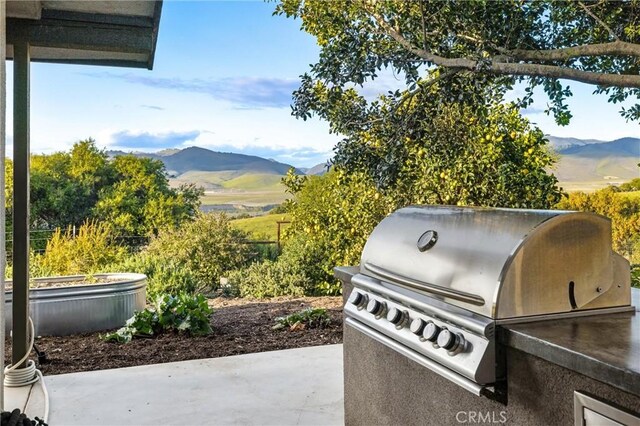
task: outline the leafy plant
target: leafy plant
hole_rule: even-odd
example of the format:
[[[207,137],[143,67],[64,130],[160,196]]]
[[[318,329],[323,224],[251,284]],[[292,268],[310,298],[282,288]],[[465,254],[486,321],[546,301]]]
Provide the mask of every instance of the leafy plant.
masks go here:
[[[628,182],[622,183],[619,187],[621,191],[625,192],[640,191],[640,178],[635,178]]]
[[[167,255],[159,256],[155,256],[149,253],[142,251],[128,257],[123,261],[104,268],[106,272],[133,272],[145,274],[147,277],[147,300],[152,301],[162,294],[193,294],[197,287],[196,279],[188,267]]]
[[[163,230],[152,240],[143,254],[152,258],[154,262],[162,262],[174,268],[184,268],[188,270],[196,284],[197,290],[209,292],[217,290],[220,285],[220,278],[229,271],[240,268],[246,265],[254,258],[255,254],[246,242],[248,235],[244,232],[232,227],[229,218],[223,214],[199,214],[194,221],[185,223],[180,228]]]
[[[151,336],[173,330],[186,333],[192,336],[203,336],[212,332],[209,320],[213,310],[208,306],[207,299],[201,295],[193,296],[182,294],[175,296],[165,294],[157,297],[154,307],[137,312],[127,321],[123,327],[114,332],[102,336],[103,340],[110,342],[128,343],[136,336]]]
[[[306,294],[308,289],[312,287],[312,282],[296,264],[285,261],[282,257],[275,261],[268,260],[261,263],[255,263],[245,268],[234,271],[229,274],[226,292],[231,295],[238,294],[243,297],[266,298],[288,295],[293,296],[302,296]]]
[[[322,308],[308,308],[301,311],[282,317],[276,318],[276,324],[272,329],[283,329],[287,327],[291,329],[304,328],[323,328],[329,325],[331,321],[326,309]]]
[[[58,228],[48,242],[44,255],[34,255],[31,259],[33,263],[32,271],[36,273],[45,273],[49,275],[62,275],[91,274],[100,270],[111,264],[124,260],[127,254],[126,249],[115,243],[112,238],[111,229],[106,223],[94,221],[86,221],[78,230],[77,235],[73,234],[70,226],[64,233]]]

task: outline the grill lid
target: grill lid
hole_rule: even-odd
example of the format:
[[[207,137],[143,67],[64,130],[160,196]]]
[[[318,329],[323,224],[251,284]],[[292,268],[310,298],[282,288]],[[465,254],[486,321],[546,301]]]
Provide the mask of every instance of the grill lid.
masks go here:
[[[589,213],[560,211],[432,206],[414,206],[401,209],[388,216],[374,229],[362,252],[361,273],[429,295],[485,316],[497,319],[566,312],[604,307],[630,305],[630,278],[628,262],[611,250],[611,224],[607,218]]]

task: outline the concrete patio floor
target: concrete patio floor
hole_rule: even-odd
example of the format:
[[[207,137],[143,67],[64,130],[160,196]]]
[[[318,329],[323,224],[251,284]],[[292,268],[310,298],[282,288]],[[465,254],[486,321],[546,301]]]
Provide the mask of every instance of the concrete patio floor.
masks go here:
[[[343,400],[342,345],[323,346],[145,366],[50,376],[44,377],[50,396],[49,425],[121,425],[125,424],[146,425],[198,424],[234,425],[343,425]],[[5,397],[5,408],[25,407],[28,417],[43,416],[43,399],[40,387],[36,384],[33,388],[8,388]]]

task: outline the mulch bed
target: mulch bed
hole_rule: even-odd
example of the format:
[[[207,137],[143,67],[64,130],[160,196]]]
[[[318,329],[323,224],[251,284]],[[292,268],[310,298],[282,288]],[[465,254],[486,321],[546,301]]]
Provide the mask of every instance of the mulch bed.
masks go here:
[[[39,366],[44,375],[50,375],[115,368],[207,358],[338,343],[342,343],[342,314],[340,297],[319,297],[321,298],[275,299],[267,301],[251,301],[243,299],[212,299],[209,304],[215,309],[211,319],[213,333],[205,337],[189,337],[176,333],[168,333],[152,338],[137,338],[128,344],[109,343],[103,342],[96,333],[58,337],[41,337],[36,339],[36,345],[40,351],[45,351],[49,362]],[[326,308],[331,319],[329,326],[320,328],[273,330],[276,318],[296,312],[309,307],[319,307]],[[10,343],[7,342],[7,358],[10,358]]]

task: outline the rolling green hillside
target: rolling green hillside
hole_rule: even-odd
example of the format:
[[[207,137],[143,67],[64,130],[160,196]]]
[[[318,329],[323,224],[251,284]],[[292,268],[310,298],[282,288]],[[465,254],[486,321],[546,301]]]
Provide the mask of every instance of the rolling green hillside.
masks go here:
[[[233,170],[253,173],[276,174],[283,175],[293,166],[272,160],[265,159],[260,157],[233,153],[229,153],[217,152],[202,148],[196,147],[191,147],[179,151],[172,154],[156,157],[163,161],[166,167],[167,171],[178,176],[190,171],[201,171],[216,172]]]
[[[640,139],[634,138],[623,138],[608,142],[592,140],[583,140],[572,138],[550,138],[552,146],[556,146],[560,160],[553,171],[558,178],[562,187],[566,190],[571,191],[579,190],[588,191],[596,190],[612,184],[617,185],[640,176],[638,165],[640,161]]]
[[[289,221],[288,215],[284,214],[270,214],[268,215],[234,220],[230,223],[235,227],[251,234],[251,238],[261,239],[265,239],[273,241],[277,240],[277,221]],[[283,231],[287,225],[287,224],[280,225]]]
[[[222,184],[223,187],[229,189],[239,189],[249,191],[280,191],[284,192],[285,189],[281,182],[284,175],[265,174],[251,173],[247,173],[229,180],[224,181]]]
[[[285,175],[238,171],[234,170],[227,171],[209,172],[205,171],[189,171],[177,177],[169,179],[174,187],[186,183],[192,183],[205,189],[205,191],[227,190],[254,191],[277,191],[284,192],[284,188],[281,183],[281,180]]]
[[[237,210],[242,211],[242,206],[249,207],[274,207],[282,203],[291,196],[290,194],[280,191],[213,191],[205,193],[201,200],[203,206],[212,206],[219,205],[238,206]]]

